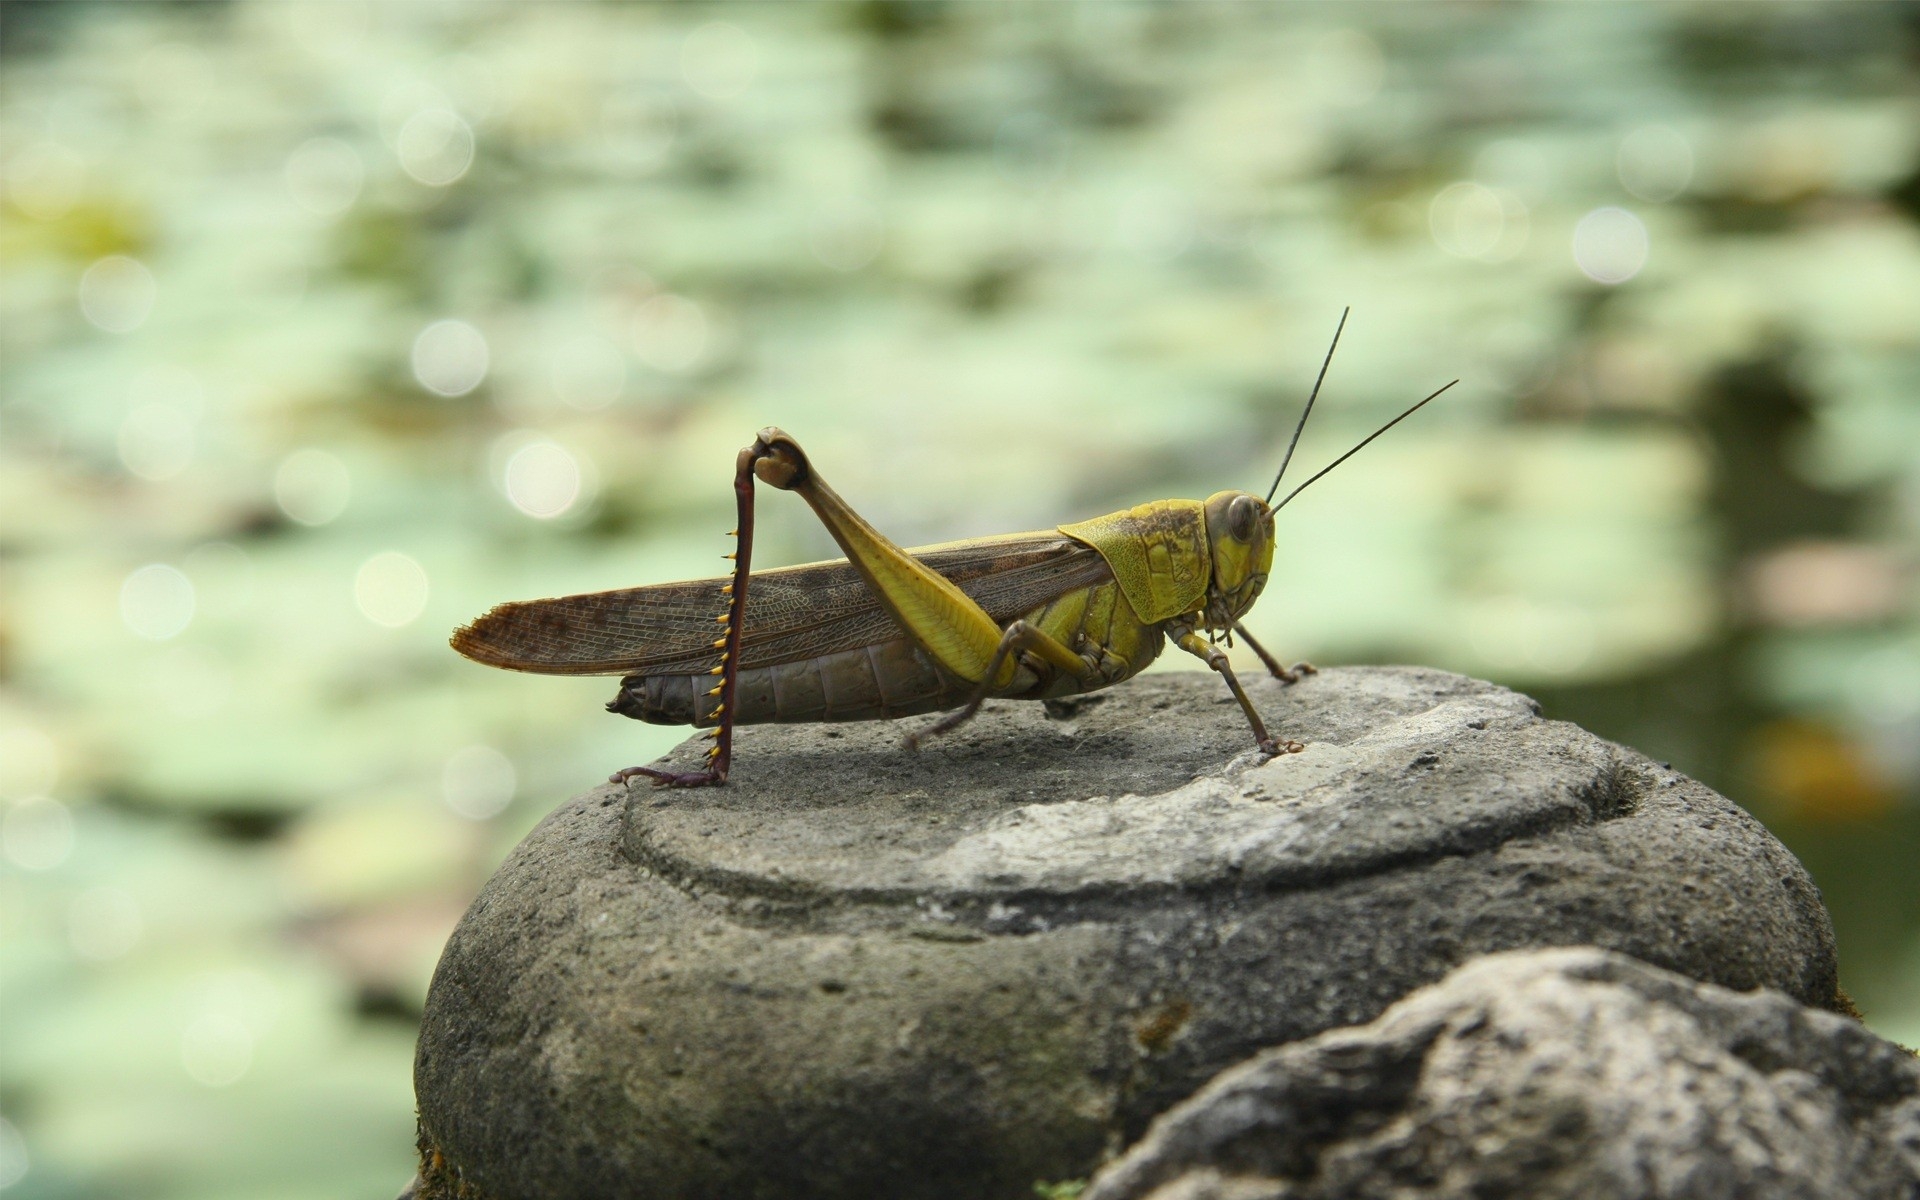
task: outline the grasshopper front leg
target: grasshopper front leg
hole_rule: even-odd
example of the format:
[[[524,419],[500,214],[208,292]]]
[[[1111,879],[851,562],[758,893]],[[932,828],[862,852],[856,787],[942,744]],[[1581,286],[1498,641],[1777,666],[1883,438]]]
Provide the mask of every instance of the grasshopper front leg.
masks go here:
[[[1260,749],[1270,755],[1299,752],[1306,747],[1296,740],[1277,741],[1270,736],[1260,716],[1237,679],[1224,652],[1200,636],[1193,625],[1184,620],[1168,624],[1168,634],[1180,648],[1200,658],[1223,677],[1245,714]]]
[[[1257,641],[1243,625],[1236,621],[1232,630],[1241,637],[1262,661],[1273,677],[1288,685],[1298,682],[1304,676],[1318,673],[1317,668],[1310,662],[1297,662],[1290,668],[1285,667]]]

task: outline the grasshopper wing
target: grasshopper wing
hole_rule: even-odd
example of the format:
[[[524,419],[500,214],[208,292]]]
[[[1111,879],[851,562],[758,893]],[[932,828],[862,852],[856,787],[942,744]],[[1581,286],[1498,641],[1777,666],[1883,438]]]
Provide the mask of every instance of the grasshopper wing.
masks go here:
[[[718,661],[719,615],[726,608],[725,577],[499,605],[452,636],[452,647],[470,659],[492,666],[535,673],[575,675],[672,674],[705,672]],[[771,666],[900,638],[905,634],[846,559],[753,573],[751,577],[741,643],[741,668]],[[1113,578],[1100,553],[1054,530],[971,540],[912,549],[910,554],[955,582],[997,622],[1005,623],[1068,592]]]

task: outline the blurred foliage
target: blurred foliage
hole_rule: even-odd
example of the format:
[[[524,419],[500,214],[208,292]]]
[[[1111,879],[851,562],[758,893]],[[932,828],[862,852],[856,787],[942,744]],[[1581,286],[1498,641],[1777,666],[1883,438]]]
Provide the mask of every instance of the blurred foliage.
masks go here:
[[[1278,652],[1330,661],[1417,660],[1494,678],[1710,781],[1766,817],[1815,870],[1840,926],[1844,976],[1877,1028],[1920,1043],[1920,599],[1920,115],[1913,8],[1842,5],[1381,5],[868,3],[758,6],[267,3],[172,5],[7,4],[0,19],[0,1190],[29,1197],[391,1196],[410,1170],[412,1028],[439,944],[494,861],[552,805],[678,737],[597,714],[610,682],[507,676],[456,659],[444,634],[496,601],[714,573],[725,545],[732,453],[762,424],[782,424],[861,511],[904,543],[1052,525],[1146,499],[1265,484],[1343,304],[1356,309],[1300,461],[1315,468],[1440,381],[1466,382],[1287,510],[1278,573],[1250,624]],[[799,504],[768,503],[761,562],[825,557],[831,546]]]

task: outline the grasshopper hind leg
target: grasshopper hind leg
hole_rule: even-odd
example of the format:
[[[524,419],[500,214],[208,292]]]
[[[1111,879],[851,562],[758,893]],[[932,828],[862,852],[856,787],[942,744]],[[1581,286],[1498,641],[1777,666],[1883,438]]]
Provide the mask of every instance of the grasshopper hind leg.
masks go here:
[[[730,766],[735,717],[740,649],[750,572],[754,515],[754,486],[756,467],[774,454],[764,434],[740,452],[736,462],[737,550],[726,557],[734,559],[733,577],[726,590],[729,595],[727,610],[718,620],[725,630],[713,645],[720,652],[719,663],[710,673],[718,682],[695,702],[711,698],[718,701],[708,717],[720,723],[710,732],[716,743],[706,751],[707,765],[699,771],[681,772],[636,766],[613,773],[609,781],[620,785],[640,775],[652,779],[656,786],[684,787],[715,786],[725,783]]]

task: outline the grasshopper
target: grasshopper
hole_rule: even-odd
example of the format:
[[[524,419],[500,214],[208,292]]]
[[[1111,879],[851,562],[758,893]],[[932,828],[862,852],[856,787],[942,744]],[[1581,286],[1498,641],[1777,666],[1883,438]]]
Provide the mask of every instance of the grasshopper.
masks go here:
[[[1048,530],[901,549],[867,522],[824,481],[798,443],[780,428],[764,428],[736,459],[737,547],[730,576],[499,605],[452,636],[453,649],[482,664],[533,673],[624,676],[610,711],[652,723],[699,726],[715,739],[702,770],[681,772],[634,766],[613,774],[613,783],[644,775],[666,786],[720,785],[730,770],[734,728],[739,724],[883,719],[954,710],[905,739],[909,749],[972,718],[987,698],[1050,699],[1105,688],[1143,671],[1169,640],[1220,674],[1244,713],[1259,749],[1270,756],[1299,751],[1302,743],[1272,737],[1216,642],[1238,632],[1275,677],[1289,684],[1315,669],[1307,663],[1284,667],[1240,623],[1267,581],[1275,546],[1274,514],[1312,483],[1451,386],[1442,386],[1272,505],[1347,318],[1344,312],[1281,467],[1264,499],[1243,491],[1219,491],[1206,500],[1159,500]],[[801,496],[845,552],[845,559],[752,573],[755,480]]]

